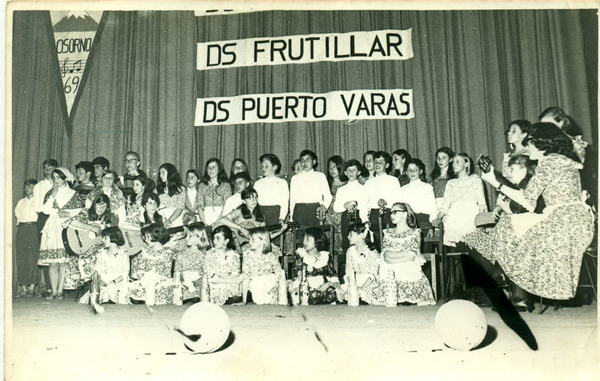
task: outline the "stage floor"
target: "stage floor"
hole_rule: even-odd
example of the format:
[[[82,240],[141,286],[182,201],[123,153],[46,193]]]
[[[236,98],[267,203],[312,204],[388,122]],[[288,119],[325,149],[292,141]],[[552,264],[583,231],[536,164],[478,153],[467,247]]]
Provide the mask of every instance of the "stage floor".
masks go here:
[[[224,348],[212,354],[192,354],[184,346],[180,334],[173,330],[184,312],[191,304],[180,306],[156,306],[153,313],[144,305],[105,305],[105,313],[97,316],[89,306],[77,304],[74,300],[50,301],[34,298],[13,299],[12,329],[7,315],[5,376],[7,380],[170,379],[246,380],[265,379],[306,380],[319,379],[368,380],[410,378],[419,379],[504,379],[508,376],[543,378],[547,380],[596,380],[598,375],[598,318],[596,301],[591,305],[575,308],[549,309],[542,315],[524,312],[523,317],[533,332],[539,345],[539,351],[531,351],[522,340],[501,321],[497,313],[488,308],[483,308],[488,322],[488,334],[481,346],[469,352],[461,352],[447,348],[440,340],[434,327],[435,314],[440,305],[427,307],[405,306],[394,308],[371,306],[350,307],[342,305],[296,307],[278,306],[223,306],[230,318],[232,335]]]

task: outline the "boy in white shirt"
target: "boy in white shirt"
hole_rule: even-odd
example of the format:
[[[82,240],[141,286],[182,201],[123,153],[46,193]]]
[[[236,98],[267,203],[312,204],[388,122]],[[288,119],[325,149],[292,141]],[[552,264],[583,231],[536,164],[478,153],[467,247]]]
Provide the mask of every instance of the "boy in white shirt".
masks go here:
[[[325,174],[314,170],[318,166],[318,162],[316,154],[309,150],[303,150],[300,155],[300,159],[302,166],[302,171],[292,177],[290,187],[290,213],[291,217],[290,221],[296,222],[299,226],[314,226],[319,225],[319,220],[317,217],[317,209],[321,206],[326,210],[332,201],[332,197]]]

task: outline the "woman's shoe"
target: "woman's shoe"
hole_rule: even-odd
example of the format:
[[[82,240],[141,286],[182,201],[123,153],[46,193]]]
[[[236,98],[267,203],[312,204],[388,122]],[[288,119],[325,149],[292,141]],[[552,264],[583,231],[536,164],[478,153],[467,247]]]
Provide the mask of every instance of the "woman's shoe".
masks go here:
[[[55,294],[51,294],[47,296],[46,295],[46,300],[51,300],[56,299],[57,295]]]
[[[59,293],[61,294],[57,294],[55,297],[55,299],[59,300],[63,300],[64,298],[64,297],[63,293]]]

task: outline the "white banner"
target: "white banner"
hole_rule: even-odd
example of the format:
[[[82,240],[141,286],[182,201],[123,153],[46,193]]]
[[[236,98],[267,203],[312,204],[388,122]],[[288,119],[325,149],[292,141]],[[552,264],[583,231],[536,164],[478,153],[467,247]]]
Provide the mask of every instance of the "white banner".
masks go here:
[[[257,123],[275,123],[297,121],[352,120],[363,119],[409,119],[414,117],[414,110],[412,104],[412,89],[395,89],[391,90],[370,90],[338,91],[318,94],[306,93],[256,94],[229,97],[207,98],[197,99],[196,107],[195,126],[223,125]]]
[[[203,70],[250,66],[291,64],[308,63],[323,61],[374,60],[405,60],[413,57],[413,51],[411,37],[412,28],[405,30],[386,30],[362,32],[318,34],[276,37],[271,37],[197,43],[197,70]]]

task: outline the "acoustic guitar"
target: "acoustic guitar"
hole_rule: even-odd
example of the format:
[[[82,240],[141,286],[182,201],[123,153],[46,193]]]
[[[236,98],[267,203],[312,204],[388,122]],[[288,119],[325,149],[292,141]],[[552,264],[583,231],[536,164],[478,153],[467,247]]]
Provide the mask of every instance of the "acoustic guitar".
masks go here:
[[[92,246],[102,244],[102,236],[90,230],[76,229],[72,227],[66,227],[62,233],[63,243],[67,252],[72,255],[81,255],[87,252]],[[141,234],[141,231],[135,230],[121,229],[125,240],[124,248],[126,248],[129,255],[134,255],[138,253],[143,249],[148,247]],[[170,236],[185,230],[183,226],[166,229]]]
[[[477,165],[482,171],[486,173],[490,172],[492,164],[492,161],[489,156],[480,155],[477,161]],[[520,189],[509,180],[504,177],[498,170],[494,170],[494,174],[498,182],[504,186],[513,189]]]

